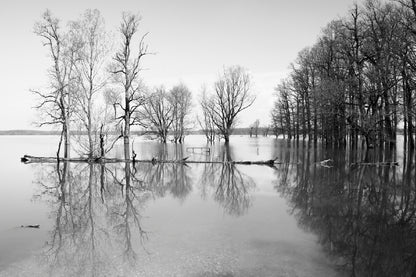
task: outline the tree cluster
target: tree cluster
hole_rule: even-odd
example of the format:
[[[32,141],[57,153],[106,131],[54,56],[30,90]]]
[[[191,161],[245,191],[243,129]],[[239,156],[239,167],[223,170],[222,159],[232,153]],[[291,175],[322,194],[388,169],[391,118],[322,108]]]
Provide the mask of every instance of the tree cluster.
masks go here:
[[[50,82],[49,87],[43,91],[32,90],[39,98],[39,103],[36,107],[41,115],[40,125],[58,126],[62,131],[58,147],[57,156],[61,155],[61,145],[64,144],[64,158],[69,158],[71,141],[76,141],[76,151],[90,159],[104,156],[120,138],[124,141],[124,158],[130,161],[131,143],[131,127],[137,125],[155,133],[165,143],[169,131],[173,133],[174,142],[183,142],[186,130],[190,123],[188,119],[191,109],[191,93],[183,83],[176,86],[167,93],[164,88],[156,88],[153,92],[144,85],[141,77],[143,57],[151,54],[145,41],[147,33],[136,39],[141,20],[139,16],[129,13],[123,13],[119,31],[120,40],[116,51],[109,47],[109,36],[105,28],[104,20],[98,10],[88,10],[77,20],[68,22],[67,28],[63,29],[59,20],[48,9],[35,25],[34,32],[42,39],[43,45],[47,47],[52,63],[48,73]]]
[[[163,86],[147,92],[146,101],[142,107],[137,111],[137,118],[141,126],[153,133],[156,134],[161,142],[166,143],[169,134],[173,135],[172,141],[176,143],[182,143],[185,137],[186,131],[190,128],[192,123],[189,119],[192,106],[192,95],[189,89],[184,84],[180,84],[173,87],[171,90],[167,91]]]
[[[271,113],[274,134],[282,134],[290,139],[297,139],[301,138],[316,142],[320,140],[329,145],[344,145],[348,143],[355,145],[362,139],[369,148],[375,145],[394,145],[398,130],[403,128],[407,147],[414,148],[415,105],[416,71],[416,28],[415,24],[416,14],[416,1],[410,0],[383,3],[373,0],[369,0],[360,6],[356,4],[347,16],[329,23],[322,33],[315,45],[301,51],[292,66],[290,76],[276,87],[277,100]]]

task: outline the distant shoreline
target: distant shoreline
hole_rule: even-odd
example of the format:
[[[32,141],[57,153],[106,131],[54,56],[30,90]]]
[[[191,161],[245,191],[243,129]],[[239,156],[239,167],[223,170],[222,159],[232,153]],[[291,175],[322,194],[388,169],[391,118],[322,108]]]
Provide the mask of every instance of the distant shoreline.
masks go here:
[[[30,130],[0,130],[0,135],[60,135],[61,132],[59,131],[48,131]]]
[[[35,130],[0,130],[0,136],[18,136],[29,135],[27,136],[34,135],[46,135],[44,136],[51,135],[59,135],[62,133],[59,131],[55,131],[51,130],[47,131]],[[251,129],[247,128],[237,128],[233,131],[232,135],[249,135]],[[202,135],[204,134],[202,130],[192,130],[187,132],[187,135]],[[134,135],[143,135],[150,134],[150,133],[142,131],[132,131],[133,136]],[[264,132],[264,128],[260,127],[258,133],[258,137],[262,136]],[[397,132],[398,135],[403,135],[403,129],[398,129]],[[268,136],[273,136],[271,129],[268,133]],[[71,133],[80,134],[80,132],[74,131]]]

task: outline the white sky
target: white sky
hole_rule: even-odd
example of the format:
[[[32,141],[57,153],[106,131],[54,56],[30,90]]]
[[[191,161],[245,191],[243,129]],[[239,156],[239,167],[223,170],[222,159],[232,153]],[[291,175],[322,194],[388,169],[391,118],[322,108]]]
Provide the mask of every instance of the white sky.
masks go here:
[[[244,128],[259,118],[262,125],[269,122],[269,116],[274,98],[274,87],[287,75],[289,66],[295,59],[301,49],[314,43],[325,25],[331,21],[347,14],[354,0],[204,0],[151,0],[74,0],[70,1],[56,0],[3,0],[0,6],[0,92],[1,96],[0,115],[0,130],[19,129],[37,129],[32,123],[36,120],[36,113],[32,108],[36,102],[29,89],[40,88],[48,83],[46,72],[50,62],[47,56],[47,50],[42,46],[40,38],[33,33],[33,25],[40,18],[43,11],[47,8],[64,23],[70,20],[75,20],[87,8],[98,8],[106,22],[107,30],[117,33],[122,11],[129,11],[143,15],[141,32],[149,32],[147,41],[151,50],[158,53],[144,60],[144,67],[149,69],[143,73],[144,82],[150,85],[164,85],[168,88],[182,80],[197,97],[204,82],[209,88],[224,66],[233,65],[241,65],[250,71],[254,81],[253,92],[258,96],[255,104],[240,116],[240,126]]]

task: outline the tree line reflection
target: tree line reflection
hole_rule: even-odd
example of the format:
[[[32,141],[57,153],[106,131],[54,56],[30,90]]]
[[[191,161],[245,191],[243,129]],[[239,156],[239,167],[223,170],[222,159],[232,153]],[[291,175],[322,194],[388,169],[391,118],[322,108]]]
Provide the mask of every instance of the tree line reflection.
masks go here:
[[[92,164],[64,162],[52,165],[37,165],[36,182],[39,189],[37,196],[41,201],[46,201],[50,207],[50,216],[53,220],[53,227],[41,257],[45,264],[49,265],[51,275],[80,276],[84,275],[103,276],[111,272],[124,272],[129,268],[133,268],[140,263],[140,255],[151,252],[146,243],[150,236],[143,219],[146,213],[145,209],[150,200],[170,196],[180,201],[184,201],[198,182],[202,191],[217,202],[231,216],[241,216],[250,208],[252,190],[256,184],[234,165],[228,163],[218,164],[206,164],[202,169],[196,165],[191,167],[178,163],[122,163]],[[166,149],[162,147],[156,157],[160,160],[168,160]],[[222,151],[219,158],[226,160],[232,158],[228,147]],[[183,156],[182,150],[174,153],[177,159]]]
[[[359,161],[374,162],[392,161],[397,159],[395,152],[381,149],[368,153],[344,150],[318,150],[305,145],[296,147],[293,151],[283,150],[279,154],[286,159],[297,163],[284,165],[276,170],[275,189],[290,201],[291,211],[297,219],[300,226],[318,235],[319,241],[337,264],[351,276],[416,276],[416,195],[414,153],[405,154],[399,166],[389,166],[357,165]],[[329,168],[320,165],[319,161],[329,156],[336,157],[333,167]]]
[[[151,200],[170,196],[183,203],[193,190],[199,189],[202,197],[212,199],[230,216],[243,216],[252,205],[255,182],[244,173],[244,168],[231,163],[192,165],[192,167],[177,163],[138,163],[90,164],[62,163],[58,165],[38,165],[36,180],[39,190],[38,197],[50,204],[50,216],[53,220],[53,227],[42,255],[45,264],[50,265],[51,275],[58,275],[60,270],[66,276],[85,275],[102,276],[112,272],[128,275],[125,271],[141,264],[141,255],[152,252],[147,243],[151,238],[151,232],[146,227],[146,208]],[[414,153],[405,153],[403,157],[397,157],[394,151],[373,149],[370,153],[345,150],[318,149],[301,146],[275,147],[276,155],[283,164],[276,167],[274,185],[277,191],[288,200],[292,212],[301,227],[316,234],[320,243],[336,264],[352,276],[416,276],[416,194]],[[184,155],[182,149],[176,149],[172,155],[163,145],[157,153],[157,160],[181,159]],[[355,164],[361,161],[371,162],[392,161],[400,158],[400,166],[365,166]],[[207,159],[226,161],[232,160],[232,148],[221,148],[218,155]],[[324,167],[318,162],[329,157],[334,157],[333,167]]]

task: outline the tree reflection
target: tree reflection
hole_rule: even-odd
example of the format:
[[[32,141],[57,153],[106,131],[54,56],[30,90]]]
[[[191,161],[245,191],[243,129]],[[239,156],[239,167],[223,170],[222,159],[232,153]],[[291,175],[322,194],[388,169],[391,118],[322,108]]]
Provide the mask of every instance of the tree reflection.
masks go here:
[[[129,164],[123,169],[124,173],[122,180],[117,178],[122,169],[118,167],[108,168],[102,165],[84,164],[77,164],[70,170],[70,163],[62,163],[57,167],[46,168],[43,164],[39,171],[49,173],[39,175],[38,180],[41,190],[41,198],[50,203],[52,212],[50,216],[55,219],[53,229],[42,256],[46,264],[50,265],[50,275],[77,276],[89,275],[94,276],[107,276],[109,272],[115,272],[122,262],[128,260],[132,262],[136,257],[132,244],[133,236],[138,235],[141,241],[145,236],[140,219],[141,203],[146,200],[146,193],[136,192],[136,186],[132,185],[129,176]]]
[[[322,167],[316,162],[317,158],[325,155],[307,147],[306,149],[296,148],[294,152],[295,158],[302,163],[291,165],[285,176],[277,173],[276,189],[289,199],[292,207],[292,211],[301,226],[318,234],[319,240],[328,253],[332,255],[337,263],[349,272],[351,276],[415,276],[416,272],[416,206],[415,167],[413,161],[413,153],[403,159],[403,166],[399,168],[394,166],[350,166],[351,161],[358,157],[345,152],[338,152],[338,157],[333,168]],[[395,160],[394,152],[387,150],[375,151],[357,158],[371,161],[388,161]]]
[[[169,192],[175,197],[182,199],[191,191],[192,185],[189,175],[183,165],[175,164],[171,165],[165,164],[152,165],[124,163],[104,164],[71,164],[67,162],[51,166],[39,165],[37,173],[36,182],[40,190],[38,196],[41,200],[49,203],[52,211],[50,215],[54,220],[54,225],[42,256],[46,265],[50,265],[50,275],[79,276],[87,275],[102,276],[120,270],[120,265],[126,263],[133,267],[137,264],[140,256],[137,251],[141,249],[145,256],[148,251],[146,247],[148,236],[142,220],[142,214],[149,199],[162,196]]]
[[[123,257],[127,259],[130,263],[134,263],[137,259],[137,255],[131,241],[135,232],[137,234],[141,245],[144,247],[144,242],[147,238],[147,234],[141,223],[141,216],[140,211],[143,210],[145,202],[150,198],[150,192],[144,189],[142,182],[132,176],[130,163],[126,162],[123,168],[123,164],[114,164],[112,168],[107,170],[112,178],[108,181],[110,185],[105,197],[107,205],[108,221],[115,233],[116,239],[122,247],[123,251]],[[110,190],[114,188],[114,192]]]
[[[192,190],[192,180],[189,168],[185,165],[181,163],[136,163],[133,168],[134,174],[134,178],[141,180],[145,185],[147,190],[151,191],[154,195],[154,197],[164,197],[168,193],[174,197],[183,201]],[[166,143],[165,145],[161,145],[156,154],[155,158],[162,161],[171,159],[176,160],[180,160],[184,158],[183,153],[183,145],[175,145],[175,150],[173,154],[174,157],[170,158]]]
[[[46,171],[51,173],[56,172],[57,179],[49,178],[42,178],[38,179],[43,189],[43,197],[49,202],[52,207],[52,212],[51,217],[55,218],[54,225],[50,237],[43,254],[44,262],[51,265],[50,270],[50,275],[60,275],[70,276],[91,273],[92,276],[98,276],[117,265],[106,262],[109,258],[104,256],[109,253],[106,241],[110,235],[108,231],[105,227],[105,222],[101,212],[103,208],[103,204],[100,200],[100,191],[95,184],[96,178],[96,173],[93,165],[78,164],[70,171],[70,164],[66,162],[50,168]],[[42,172],[46,169],[42,164]],[[52,177],[52,174],[47,175]]]
[[[148,247],[149,235],[142,217],[149,200],[169,196],[183,202],[192,190],[192,172],[189,167],[180,163],[114,163],[100,164],[72,163],[64,162],[57,165],[38,164],[36,180],[39,190],[37,197],[50,205],[53,227],[42,254],[43,264],[48,266],[50,275],[77,276],[92,275],[90,276],[126,275],[127,268],[134,270],[151,251]],[[255,185],[251,179],[242,173],[238,167],[230,162],[232,151],[226,146],[215,159],[221,159],[224,163],[216,164],[205,164],[202,180],[203,187],[212,192],[213,198],[229,215],[240,216],[247,212],[252,202],[251,193]],[[182,145],[175,150],[172,157],[172,152],[168,153],[163,145],[156,157],[158,160],[183,159]]]
[[[211,188],[213,191],[213,197],[223,208],[229,215],[240,216],[246,213],[251,205],[252,201],[252,195],[251,193],[255,186],[254,181],[249,177],[241,172],[236,165],[232,163],[232,151],[230,145],[224,145],[220,152],[220,158],[223,163],[219,164],[204,164],[202,176],[200,183],[202,184],[203,197],[206,197],[207,192],[207,188]]]

